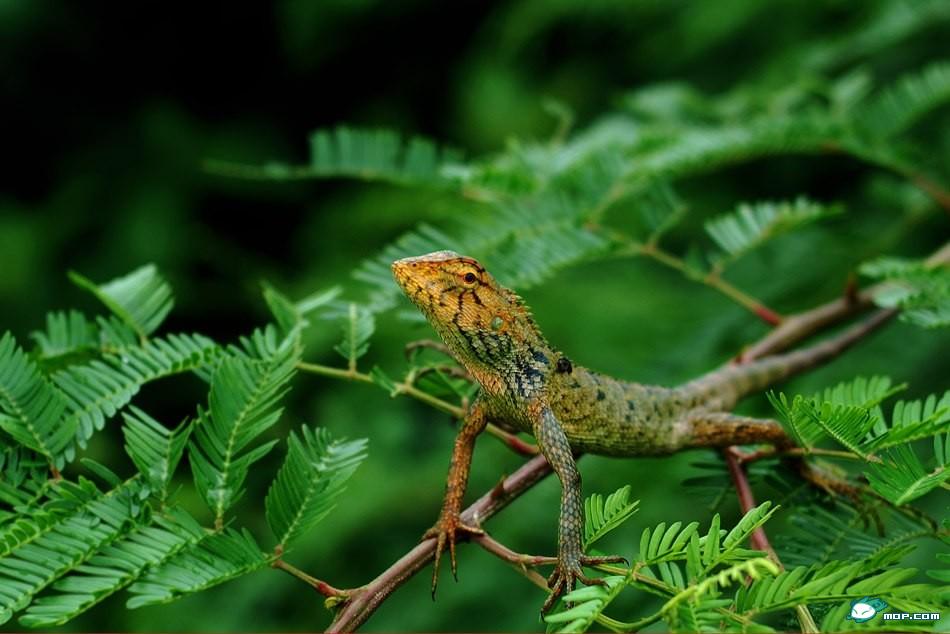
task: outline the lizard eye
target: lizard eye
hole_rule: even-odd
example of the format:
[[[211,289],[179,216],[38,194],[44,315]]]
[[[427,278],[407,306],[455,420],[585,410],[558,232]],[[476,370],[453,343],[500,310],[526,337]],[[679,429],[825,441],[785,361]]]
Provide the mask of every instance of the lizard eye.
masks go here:
[[[477,278],[475,274],[471,272],[467,272],[463,277],[464,282],[467,284],[473,284],[476,282]]]

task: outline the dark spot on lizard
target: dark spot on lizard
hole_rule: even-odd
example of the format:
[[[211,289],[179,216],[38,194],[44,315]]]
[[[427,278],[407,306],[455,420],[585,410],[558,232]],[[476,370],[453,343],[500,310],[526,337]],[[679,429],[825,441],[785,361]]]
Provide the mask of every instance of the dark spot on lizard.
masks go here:
[[[549,364],[548,358],[544,354],[544,353],[538,350],[534,350],[532,354],[533,358],[538,362],[545,365]]]
[[[573,370],[571,361],[567,358],[562,356],[557,360],[556,365],[556,372],[564,374],[570,374]]]
[[[632,400],[628,400],[628,408],[629,410],[634,411],[636,408],[635,402]]]
[[[606,396],[603,390],[599,390],[597,391],[597,395],[596,397],[598,401],[603,401],[606,397]]]

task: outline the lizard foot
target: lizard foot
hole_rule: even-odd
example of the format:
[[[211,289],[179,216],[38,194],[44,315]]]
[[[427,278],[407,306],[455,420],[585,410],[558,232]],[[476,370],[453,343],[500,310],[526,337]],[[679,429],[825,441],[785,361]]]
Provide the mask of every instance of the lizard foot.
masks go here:
[[[542,614],[547,613],[555,604],[560,596],[573,590],[577,580],[587,585],[605,585],[603,579],[584,575],[582,571],[582,566],[592,566],[609,563],[628,563],[623,556],[590,556],[582,555],[575,559],[567,561],[559,559],[554,571],[546,582],[551,592],[541,609]]]
[[[462,523],[457,513],[449,515],[442,515],[434,526],[427,530],[423,536],[423,540],[434,538],[437,539],[431,587],[431,593],[434,601],[438,580],[438,574],[441,556],[448,544],[450,559],[450,565],[453,576],[457,582],[457,567],[455,546],[458,533],[466,533],[470,535],[481,535],[485,533],[481,528]]]

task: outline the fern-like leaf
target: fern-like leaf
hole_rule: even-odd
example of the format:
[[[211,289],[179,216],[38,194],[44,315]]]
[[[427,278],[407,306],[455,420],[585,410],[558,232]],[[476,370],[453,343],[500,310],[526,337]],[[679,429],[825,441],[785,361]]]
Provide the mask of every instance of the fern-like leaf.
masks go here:
[[[70,272],[69,277],[77,285],[93,294],[111,311],[138,334],[143,340],[158,328],[173,306],[173,300],[171,288],[154,265],[149,264],[121,277],[100,285],[75,272]]]
[[[611,531],[617,528],[633,515],[637,511],[639,501],[630,501],[631,486],[627,485],[611,494],[605,500],[601,494],[593,494],[585,500],[585,529],[584,550],[588,548]]]
[[[208,412],[202,412],[191,441],[189,455],[196,485],[203,498],[214,514],[217,526],[222,525],[225,511],[243,494],[243,483],[250,465],[265,455],[277,441],[271,441],[242,453],[258,436],[272,426],[280,417],[282,410],[278,405],[294,372],[297,355],[294,348],[288,346],[283,353],[266,362],[230,357],[221,362],[212,379]]]
[[[874,302],[879,306],[901,309],[900,319],[924,328],[950,327],[950,266],[943,264],[930,266],[926,262],[888,257],[883,257],[864,264],[860,267],[860,272],[866,276],[887,281],[874,295]]]
[[[691,522],[684,527],[682,522],[674,522],[667,527],[666,522],[662,522],[652,529],[646,527],[641,535],[640,546],[638,561],[647,564],[655,564],[671,559],[682,558],[690,539],[699,527],[699,522]],[[717,537],[718,530],[719,515],[717,514],[713,520]]]
[[[41,375],[35,363],[31,361],[17,344],[8,331],[0,339],[0,427],[20,443],[46,456],[49,461],[59,466],[64,462],[64,452],[75,433],[77,423],[73,420],[62,420],[67,408],[67,400],[61,392]]]
[[[950,62],[940,61],[930,64],[918,71],[901,77],[890,86],[883,89],[871,102],[860,108],[856,114],[857,124],[866,135],[878,139],[888,139],[908,129],[923,116],[937,107],[950,101]]]
[[[140,409],[132,407],[131,412],[123,415],[125,423],[122,429],[125,437],[125,450],[154,493],[162,503],[166,499],[167,487],[181,458],[192,429],[191,424],[183,424],[173,432]]]
[[[894,504],[901,505],[926,494],[938,487],[950,478],[950,463],[942,462],[932,470],[926,470],[912,447],[908,445],[898,445],[885,451],[881,456],[882,462],[869,464],[865,472],[871,487],[880,494]],[[943,453],[944,439],[938,436],[935,440],[938,452]]]
[[[561,633],[575,633],[586,632],[600,615],[625,586],[625,578],[621,576],[609,576],[602,578],[603,585],[588,586],[579,588],[570,592],[563,597],[563,601],[573,605],[568,609],[545,616],[544,618],[547,623],[558,626],[555,631]]]
[[[316,130],[310,137],[310,164],[298,166],[274,162],[260,166],[240,164],[222,161],[207,161],[206,168],[210,171],[231,177],[261,180],[289,180],[331,178],[352,178],[408,185],[423,185],[441,187],[451,186],[452,182],[443,172],[458,159],[457,153],[439,147],[429,139],[416,136],[404,141],[397,132],[383,129],[375,130],[342,126],[329,130]]]
[[[890,424],[882,424],[875,427],[873,435],[863,447],[870,452],[937,435],[950,430],[950,391],[946,391],[938,401],[937,395],[929,395],[925,400],[899,401],[894,406]]]
[[[282,552],[286,551],[294,539],[307,532],[332,510],[347,481],[365,457],[366,440],[358,440],[347,442],[331,440],[329,432],[323,428],[312,430],[304,425],[300,431],[300,438],[292,431],[288,438],[288,454],[267,494],[265,504],[267,521],[278,542],[277,548]]]
[[[59,485],[66,497],[79,498],[83,502],[74,512],[61,516],[47,515],[43,528],[22,539],[0,562],[0,623],[7,621],[14,612],[25,607],[36,594],[63,575],[77,567],[129,529],[130,523],[141,511],[135,483],[125,484],[102,495],[88,482],[77,485],[64,482]]]
[[[160,517],[155,520],[156,525],[147,525],[136,528],[118,540],[104,547],[74,573],[53,584],[56,593],[37,598],[19,620],[23,626],[47,628],[62,624],[95,606],[143,576],[148,569],[159,566],[206,536],[204,529],[184,511],[176,509],[166,518]]]
[[[178,553],[160,565],[152,569],[143,577],[128,588],[133,596],[126,604],[130,609],[173,601],[185,595],[199,592],[262,568],[271,562],[272,558],[262,552],[251,534],[246,530],[227,529],[207,537]]]
[[[34,331],[30,336],[36,343],[36,348],[33,353],[37,358],[45,363],[57,362],[64,358],[80,355],[98,349],[99,340],[96,327],[80,311],[72,311],[49,312],[46,317],[46,329],[42,331]]]
[[[346,309],[342,327],[343,337],[341,343],[337,344],[334,349],[347,361],[350,369],[355,370],[359,358],[366,354],[369,348],[369,341],[375,329],[375,319],[371,311],[365,307],[354,303],[349,303]]]
[[[819,203],[803,198],[799,198],[793,201],[773,202],[762,202],[740,205],[735,212],[706,221],[705,228],[708,234],[727,255],[722,258],[721,262],[736,259],[776,237],[841,212],[840,208]]]

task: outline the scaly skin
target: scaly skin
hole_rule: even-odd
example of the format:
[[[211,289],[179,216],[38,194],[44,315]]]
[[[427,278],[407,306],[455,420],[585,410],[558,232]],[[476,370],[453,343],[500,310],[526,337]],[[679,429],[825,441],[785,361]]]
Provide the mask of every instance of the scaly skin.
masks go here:
[[[396,280],[408,297],[425,315],[459,361],[482,386],[455,443],[443,507],[438,521],[424,536],[438,538],[432,584],[434,597],[440,556],[448,544],[453,575],[456,571],[454,546],[457,532],[478,533],[480,528],[460,524],[459,517],[476,437],[490,421],[533,434],[562,484],[558,562],[548,583],[552,592],[542,611],[546,611],[561,593],[572,589],[576,579],[588,584],[600,581],[584,577],[581,566],[623,560],[619,557],[594,558],[582,555],[583,507],[580,476],[573,457],[576,451],[612,456],[662,455],[691,447],[720,447],[749,443],[792,444],[776,422],[736,416],[728,413],[740,397],[833,357],[858,338],[846,335],[807,349],[715,371],[675,389],[621,381],[575,365],[546,341],[520,297],[500,284],[475,260],[446,250],[397,261],[391,266]]]

